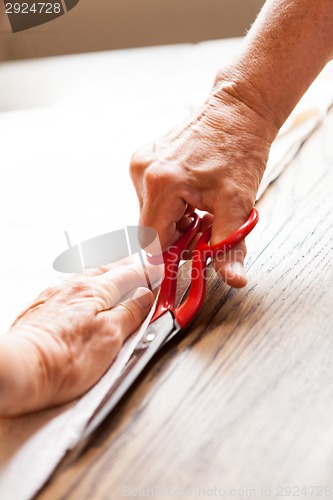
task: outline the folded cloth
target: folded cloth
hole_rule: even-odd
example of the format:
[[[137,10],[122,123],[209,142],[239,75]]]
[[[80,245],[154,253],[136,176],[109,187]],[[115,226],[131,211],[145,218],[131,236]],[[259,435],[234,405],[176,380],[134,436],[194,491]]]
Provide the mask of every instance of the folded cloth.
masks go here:
[[[43,486],[67,451],[76,445],[86,424],[107,392],[129,357],[137,341],[148,324],[149,316],[141,328],[127,340],[110,369],[96,385],[81,398],[69,404],[22,418],[12,420],[0,419],[0,497],[9,500],[24,500],[32,497]],[[271,150],[267,168],[258,195],[258,199],[262,196],[268,186],[283,170],[296,154],[302,144],[323,120],[333,100],[333,65],[329,64],[300,102],[280,132]]]

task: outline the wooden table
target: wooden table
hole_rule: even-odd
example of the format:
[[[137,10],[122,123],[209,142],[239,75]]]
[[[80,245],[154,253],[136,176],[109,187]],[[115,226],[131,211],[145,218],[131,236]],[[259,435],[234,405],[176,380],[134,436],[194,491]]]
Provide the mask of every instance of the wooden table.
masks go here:
[[[248,288],[237,291],[225,287],[211,271],[206,304],[193,325],[165,348],[97,433],[84,453],[74,464],[67,456],[38,497],[42,499],[117,500],[131,496],[162,498],[282,498],[291,493],[302,498],[333,498],[333,375],[333,294],[332,290],[333,192],[333,112],[280,178],[270,187],[258,205],[262,220],[248,240]],[[0,252],[0,331],[5,331],[26,302],[57,278],[51,262],[65,247],[64,229],[69,231],[73,243],[137,221],[137,201],[127,173],[129,157],[136,148],[162,134],[203,102],[218,66],[230,58],[239,45],[235,39],[191,46],[165,47],[0,65],[0,114],[2,175],[0,203],[2,238]],[[0,464],[20,448],[20,434],[13,423],[14,440],[9,439],[0,421]],[[36,415],[20,424],[35,432],[40,423]],[[47,422],[51,411],[39,416]],[[23,488],[27,477],[17,477]],[[13,480],[11,498],[17,499]]]
[[[299,155],[282,175],[268,190],[258,205],[262,220],[249,239],[248,275],[250,284],[243,290],[232,290],[219,281],[212,270],[210,274],[207,299],[201,314],[185,333],[166,347],[140,378],[126,398],[96,433],[82,456],[73,463],[65,459],[38,499],[115,499],[149,496],[156,498],[288,498],[333,498],[333,268],[332,261],[333,239],[333,112],[304,146]]]

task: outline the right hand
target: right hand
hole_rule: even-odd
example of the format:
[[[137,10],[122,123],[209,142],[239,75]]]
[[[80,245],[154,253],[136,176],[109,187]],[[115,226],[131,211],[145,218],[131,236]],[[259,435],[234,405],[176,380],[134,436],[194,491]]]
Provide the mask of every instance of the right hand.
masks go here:
[[[248,217],[255,202],[257,191],[267,162],[270,146],[278,130],[266,111],[251,103],[251,93],[248,98],[233,81],[218,77],[211,94],[199,113],[163,138],[134,154],[131,162],[130,171],[140,204],[140,225],[153,227],[157,230],[163,250],[174,243],[190,223],[189,214],[195,209],[203,210],[212,215],[207,217],[213,222],[211,243],[216,244],[240,227]],[[246,253],[246,246],[244,240],[235,248],[215,261],[215,268],[229,285],[242,288],[247,282],[244,270],[244,260]]]

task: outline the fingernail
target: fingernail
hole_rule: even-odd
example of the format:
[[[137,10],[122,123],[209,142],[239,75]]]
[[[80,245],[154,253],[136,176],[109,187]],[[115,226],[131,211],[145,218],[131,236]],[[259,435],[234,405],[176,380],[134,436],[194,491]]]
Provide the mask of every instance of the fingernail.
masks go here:
[[[150,308],[152,304],[153,300],[153,296],[151,292],[148,292],[147,294],[147,290],[143,291],[142,291],[140,295],[135,298],[135,300],[141,308],[146,309]]]
[[[246,274],[245,272],[244,265],[240,262],[232,262],[228,264],[228,278],[232,278],[231,279],[236,277],[241,278],[245,280],[247,280]]]

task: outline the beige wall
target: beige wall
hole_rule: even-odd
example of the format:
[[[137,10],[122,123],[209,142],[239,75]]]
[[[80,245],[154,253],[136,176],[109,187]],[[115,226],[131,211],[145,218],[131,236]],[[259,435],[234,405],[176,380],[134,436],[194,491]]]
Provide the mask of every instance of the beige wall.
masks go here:
[[[111,49],[171,43],[190,42],[242,35],[250,25],[264,0],[80,0],[79,4],[64,16],[39,27],[15,34],[11,33],[7,17],[2,15],[2,28],[0,33],[2,57],[8,59],[15,59]]]

